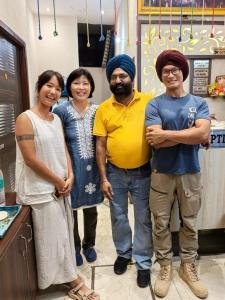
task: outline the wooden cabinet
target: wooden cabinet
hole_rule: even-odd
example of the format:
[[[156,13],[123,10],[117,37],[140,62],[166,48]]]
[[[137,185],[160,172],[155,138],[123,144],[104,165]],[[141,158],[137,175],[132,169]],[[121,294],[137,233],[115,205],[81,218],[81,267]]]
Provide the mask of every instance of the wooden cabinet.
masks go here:
[[[31,211],[29,207],[23,207],[21,211],[2,240],[0,240],[0,299],[9,300],[32,300],[36,298],[37,282],[35,257],[31,215]]]

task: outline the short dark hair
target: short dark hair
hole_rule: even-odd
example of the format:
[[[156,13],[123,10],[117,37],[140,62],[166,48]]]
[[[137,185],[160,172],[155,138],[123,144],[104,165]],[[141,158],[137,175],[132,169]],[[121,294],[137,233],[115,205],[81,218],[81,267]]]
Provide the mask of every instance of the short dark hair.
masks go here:
[[[71,89],[71,85],[74,80],[82,76],[85,76],[88,80],[90,84],[91,88],[91,90],[88,98],[91,98],[93,93],[95,89],[95,86],[93,78],[91,74],[88,70],[81,68],[77,68],[79,69],[76,69],[69,74],[66,84],[67,91],[70,97],[72,97]]]
[[[56,76],[57,79],[60,87],[62,91],[64,88],[64,81],[62,75],[58,72],[51,70],[46,70],[38,76],[38,80],[36,84],[36,88],[37,92],[41,92],[40,91],[43,85],[47,83],[53,76]]]

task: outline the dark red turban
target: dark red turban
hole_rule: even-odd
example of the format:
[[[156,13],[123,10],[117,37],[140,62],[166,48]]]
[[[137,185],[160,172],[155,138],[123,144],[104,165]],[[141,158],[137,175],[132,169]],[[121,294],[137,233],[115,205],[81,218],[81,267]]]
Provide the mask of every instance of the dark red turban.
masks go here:
[[[162,82],[161,76],[162,70],[164,66],[169,65],[173,65],[177,67],[182,71],[183,75],[183,81],[185,81],[188,76],[189,72],[189,66],[186,57],[180,52],[176,50],[164,50],[158,57],[156,63],[156,71],[159,78]]]

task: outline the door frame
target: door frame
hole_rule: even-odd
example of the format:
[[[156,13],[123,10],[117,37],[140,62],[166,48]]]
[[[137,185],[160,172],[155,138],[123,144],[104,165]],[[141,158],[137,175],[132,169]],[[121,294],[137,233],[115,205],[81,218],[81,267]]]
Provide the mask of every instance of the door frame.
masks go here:
[[[17,49],[18,58],[19,70],[21,85],[21,93],[22,101],[23,111],[27,110],[30,106],[29,92],[28,75],[27,66],[26,45],[24,41],[14,32],[3,22],[0,19],[0,33],[3,37],[14,45]]]

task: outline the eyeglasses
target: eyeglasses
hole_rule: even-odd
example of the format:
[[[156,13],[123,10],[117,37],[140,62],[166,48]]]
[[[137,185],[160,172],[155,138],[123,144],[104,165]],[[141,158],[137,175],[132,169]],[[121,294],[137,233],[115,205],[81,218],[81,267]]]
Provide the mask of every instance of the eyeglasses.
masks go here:
[[[174,69],[166,70],[168,69],[162,70],[162,76],[168,77],[170,74],[171,73],[173,75],[178,75],[180,73],[180,69],[178,68],[172,68]]]
[[[121,74],[119,75],[112,75],[111,77],[111,81],[116,81],[117,79],[118,77],[120,81],[125,81],[128,77],[130,75],[125,74]]]

